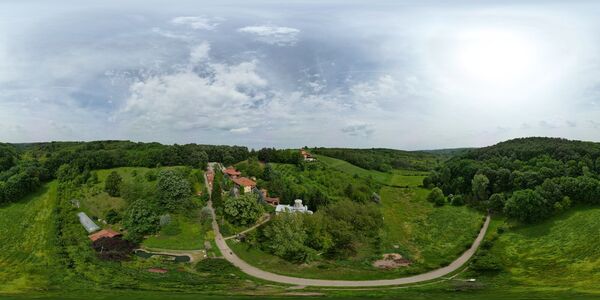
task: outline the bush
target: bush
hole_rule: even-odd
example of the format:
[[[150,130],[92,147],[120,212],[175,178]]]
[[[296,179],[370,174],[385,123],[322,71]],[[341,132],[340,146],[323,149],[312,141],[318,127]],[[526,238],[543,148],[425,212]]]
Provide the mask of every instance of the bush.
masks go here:
[[[118,212],[113,209],[110,209],[106,214],[105,218],[107,223],[110,224],[114,224],[120,222],[122,218],[121,217]]]
[[[120,196],[120,186],[122,181],[122,177],[115,171],[114,171],[110,173],[105,182],[105,190],[109,195],[113,197],[117,197]]]
[[[461,206],[465,204],[464,199],[462,195],[454,195],[451,200],[451,204],[454,206]]]
[[[434,203],[437,206],[442,206],[446,203],[444,195],[441,189],[436,187],[437,188],[433,188],[429,195],[427,196],[427,200],[430,202]]]
[[[195,267],[198,272],[208,273],[212,273],[216,275],[226,275],[237,271],[236,267],[226,260],[217,258],[212,259],[204,259],[197,263]]]
[[[471,263],[471,269],[478,272],[482,273],[489,272],[496,272],[502,269],[500,261],[496,257],[492,255],[486,250],[480,250],[477,255],[476,254]]]

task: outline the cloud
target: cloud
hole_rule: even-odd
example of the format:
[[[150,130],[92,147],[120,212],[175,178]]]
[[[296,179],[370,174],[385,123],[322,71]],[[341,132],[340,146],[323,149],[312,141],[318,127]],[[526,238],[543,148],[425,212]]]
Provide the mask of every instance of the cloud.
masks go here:
[[[213,30],[220,24],[213,19],[201,16],[179,16],[181,17],[176,17],[171,20],[172,23],[178,25],[183,25],[188,26],[196,30]]]
[[[260,120],[252,110],[265,97],[259,92],[267,86],[267,81],[256,72],[257,62],[253,60],[236,64],[208,64],[201,74],[194,73],[190,67],[174,73],[148,77],[133,83],[129,88],[130,94],[121,110],[121,120],[136,130],[154,129],[158,128],[163,129],[168,128],[178,130],[207,129],[215,129],[230,130],[236,132],[256,125]],[[190,62],[195,63],[200,59],[204,60],[208,58],[208,44],[204,43],[192,49]]]
[[[375,130],[372,124],[371,124],[360,122],[352,124],[346,126],[341,129],[341,131],[351,136],[366,137],[370,137],[374,134]]]
[[[203,42],[200,44],[195,46],[191,49],[190,56],[190,62],[193,64],[198,64],[198,63],[206,61],[209,57],[210,45],[208,42]]]
[[[248,26],[238,29],[238,32],[254,35],[256,39],[262,42],[273,45],[282,46],[292,46],[296,44],[298,40],[299,29],[288,27],[282,27],[267,25],[262,25],[258,26]]]

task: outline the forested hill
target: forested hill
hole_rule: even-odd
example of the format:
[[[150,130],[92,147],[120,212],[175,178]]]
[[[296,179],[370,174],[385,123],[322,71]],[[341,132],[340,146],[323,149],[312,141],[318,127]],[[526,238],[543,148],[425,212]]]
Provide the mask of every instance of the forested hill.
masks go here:
[[[526,161],[539,156],[548,155],[553,158],[564,162],[571,160],[592,160],[600,157],[600,143],[571,140],[557,138],[532,137],[528,138],[518,138],[499,143],[495,145],[483,148],[473,149],[459,156],[463,158],[478,160],[487,160],[499,157],[508,157],[512,159],[517,159],[522,161]],[[594,162],[590,161],[586,163],[591,166]]]
[[[446,195],[462,195],[467,203],[480,208],[489,209],[497,213],[505,213],[511,217],[530,222],[539,220],[567,209],[573,203],[600,204],[600,143],[565,140],[567,139],[534,137],[509,140],[489,147],[474,149],[452,158],[441,165],[424,180],[424,185],[440,187]]]
[[[80,182],[85,182],[89,177],[92,170],[127,166],[148,167],[183,165],[198,168],[204,168],[209,160],[231,164],[247,159],[250,153],[246,147],[236,146],[201,145],[194,144],[178,145],[164,145],[157,143],[139,143],[128,141],[94,141],[92,142],[58,142],[15,144],[0,144],[0,204],[19,200],[23,196],[39,187],[41,182],[56,178],[70,178]]]
[[[440,160],[440,156],[430,153],[418,151],[404,151],[400,150],[379,148],[365,149],[339,148],[314,148],[312,153],[332,157],[343,160],[365,169],[376,170],[386,172],[392,169],[399,169],[418,170],[422,171],[431,170],[435,167]]]

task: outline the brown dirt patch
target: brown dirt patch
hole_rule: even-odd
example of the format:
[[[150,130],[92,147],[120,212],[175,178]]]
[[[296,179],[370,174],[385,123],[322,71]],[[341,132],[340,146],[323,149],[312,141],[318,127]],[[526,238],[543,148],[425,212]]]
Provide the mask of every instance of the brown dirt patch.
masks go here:
[[[410,266],[411,262],[410,260],[403,258],[401,254],[395,253],[390,253],[386,254],[383,254],[382,259],[377,260],[373,262],[373,266],[378,268],[385,269],[393,269],[397,268]]]

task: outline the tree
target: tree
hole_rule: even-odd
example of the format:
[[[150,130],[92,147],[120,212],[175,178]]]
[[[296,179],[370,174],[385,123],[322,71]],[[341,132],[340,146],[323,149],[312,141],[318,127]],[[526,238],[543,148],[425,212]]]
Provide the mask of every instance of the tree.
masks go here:
[[[264,229],[263,234],[265,239],[263,246],[267,251],[283,258],[297,262],[308,262],[313,259],[316,254],[315,250],[305,246],[305,242],[308,236],[307,235],[303,220],[302,214],[284,213],[274,217]]]
[[[530,189],[515,191],[511,197],[507,200],[503,211],[510,217],[516,218],[521,221],[531,223],[540,220],[548,215],[550,210],[547,204],[547,201],[535,191]]]
[[[172,170],[161,170],[158,175],[157,192],[159,204],[171,211],[181,208],[189,202],[192,192],[192,187],[187,179],[179,173]]]
[[[258,201],[257,195],[252,193],[248,193],[237,197],[229,197],[225,200],[223,212],[226,218],[232,223],[238,225],[247,225],[254,224],[264,211],[262,205]]]
[[[505,200],[504,194],[499,193],[495,193],[490,196],[489,201],[489,209],[495,212],[501,212],[503,211],[506,199]]]
[[[472,192],[476,200],[483,201],[487,200],[488,196],[487,188],[490,182],[487,176],[486,176],[482,174],[476,174],[473,178],[471,182],[472,184]]]
[[[221,208],[223,204],[222,195],[222,189],[221,184],[223,180],[223,176],[221,172],[217,171],[215,174],[213,181],[211,195],[211,199],[215,209],[220,208]]]
[[[120,196],[120,186],[122,181],[122,177],[115,171],[112,171],[106,179],[105,184],[105,190],[109,195],[113,197],[117,197]]]
[[[433,203],[437,206],[443,206],[445,202],[445,198],[442,190],[441,189],[436,187],[435,189],[434,187],[427,197],[427,199],[428,201]]]
[[[160,219],[157,207],[151,202],[146,201],[143,199],[138,199],[130,205],[125,213],[123,220],[123,225],[128,231],[128,238],[131,240],[140,240],[143,236],[143,235],[156,232],[159,228],[159,221]]]

